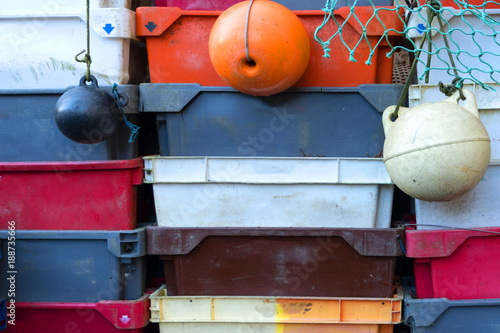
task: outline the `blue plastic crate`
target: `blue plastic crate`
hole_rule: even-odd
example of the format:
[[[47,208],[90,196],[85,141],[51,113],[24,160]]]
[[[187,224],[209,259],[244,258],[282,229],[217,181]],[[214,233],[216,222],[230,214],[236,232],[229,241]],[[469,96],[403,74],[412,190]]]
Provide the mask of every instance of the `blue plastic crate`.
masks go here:
[[[266,97],[257,97],[243,94],[231,88],[221,87],[204,87],[197,84],[141,84],[140,89],[140,111],[157,113],[158,133],[161,156],[258,156],[295,157],[303,156],[372,157],[381,152],[385,137],[382,125],[381,114],[387,106],[396,104],[403,86],[379,84],[337,88],[314,88],[291,89],[282,93]]]
[[[130,231],[51,231],[15,230],[15,268],[16,302],[97,302],[103,300],[132,300],[140,298],[145,291],[146,257],[145,228],[140,228]],[[14,270],[8,266],[7,256],[3,254],[0,263],[0,290],[9,290],[6,273]],[[8,230],[0,230],[0,247],[2,254],[7,253]]]
[[[62,134],[55,123],[54,116],[56,102],[65,90],[0,90],[0,121],[2,126],[0,132],[0,161],[7,162],[21,161],[25,162],[38,161],[79,161],[102,160],[129,159],[137,157],[137,142],[132,144],[128,142],[131,130],[121,121],[117,133],[106,141],[94,144],[80,144],[69,139]],[[118,92],[125,95],[128,99],[128,103],[125,107],[125,112],[136,112],[138,105],[138,86],[124,85],[118,87]],[[130,121],[137,123],[137,115],[127,115]],[[89,141],[99,139],[97,132],[89,136]],[[101,87],[105,90],[111,92],[111,87]]]
[[[0,330],[5,330],[7,326],[7,316],[6,299],[2,297],[0,297]]]
[[[500,299],[455,300],[451,301],[445,298],[427,299],[414,299],[406,293],[404,303],[404,316],[405,324],[411,327],[411,333],[440,333],[444,332],[463,333],[469,333],[473,332],[484,333],[496,333],[500,332]]]

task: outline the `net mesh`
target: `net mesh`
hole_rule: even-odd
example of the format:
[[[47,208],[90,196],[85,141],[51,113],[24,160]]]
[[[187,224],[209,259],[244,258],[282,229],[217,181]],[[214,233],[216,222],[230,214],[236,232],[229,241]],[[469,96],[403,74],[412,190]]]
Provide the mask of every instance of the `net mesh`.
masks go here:
[[[357,0],[344,4],[349,7],[349,14],[341,19],[335,13],[336,2],[345,0],[327,0],[324,10],[325,14],[323,22],[315,31],[315,38],[325,51],[324,57],[335,56],[331,49],[332,42],[337,47],[342,45],[349,50],[349,61],[358,61],[359,56],[355,50],[363,43],[369,44],[369,54],[363,54],[365,63],[370,64],[378,46],[386,42],[392,50],[386,55],[391,58],[395,52],[402,50],[414,54],[417,64],[418,82],[425,83],[447,80],[460,88],[467,79],[488,89],[492,87],[487,83],[500,83],[500,37],[496,31],[500,31],[500,24],[496,19],[500,19],[500,2],[486,1],[479,4],[472,4],[465,0],[427,0],[424,4],[409,3],[387,7],[379,7],[372,4],[373,9],[369,17],[357,15],[362,8],[356,6]],[[349,24],[362,27],[360,36],[355,38],[343,34],[344,27]],[[381,26],[383,30],[374,43],[370,33],[370,27]],[[407,44],[394,44],[389,37],[399,35],[407,37]],[[331,23],[337,28],[332,35],[325,37],[321,30]],[[395,24],[387,25],[387,15],[396,16]]]

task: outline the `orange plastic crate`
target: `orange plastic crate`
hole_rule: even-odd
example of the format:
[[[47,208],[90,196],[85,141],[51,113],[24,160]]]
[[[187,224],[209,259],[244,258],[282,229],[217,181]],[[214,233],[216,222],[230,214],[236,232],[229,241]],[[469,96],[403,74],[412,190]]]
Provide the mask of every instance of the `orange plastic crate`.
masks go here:
[[[171,7],[143,7],[137,9],[137,36],[146,38],[151,78],[151,83],[196,83],[206,86],[228,86],[218,75],[210,62],[208,47],[210,32],[221,11],[192,11]],[[384,83],[388,84],[392,82],[393,59],[385,55],[392,50],[385,38],[376,49],[370,65],[364,63],[368,60],[370,49],[367,40],[373,49],[388,28],[403,31],[403,23],[393,6],[379,12],[379,16],[386,28],[376,19],[369,21],[374,12],[373,7],[356,7],[355,12],[356,16],[367,28],[367,37],[360,42],[354,54],[355,62],[349,61],[349,52],[338,36],[333,38],[329,47],[332,50],[328,59],[323,57],[324,53],[323,47],[314,39],[314,32],[323,22],[324,12],[320,10],[294,12],[301,20],[308,32],[311,45],[311,57],[305,73],[294,86],[299,87],[350,87],[362,84]],[[362,35],[363,28],[352,16],[342,30],[343,39],[350,48],[354,48]],[[319,37],[326,40],[339,29],[331,18],[329,23],[319,32]],[[341,26],[350,14],[350,7],[335,10],[335,17]],[[402,36],[394,32],[390,32],[387,37],[393,46]]]

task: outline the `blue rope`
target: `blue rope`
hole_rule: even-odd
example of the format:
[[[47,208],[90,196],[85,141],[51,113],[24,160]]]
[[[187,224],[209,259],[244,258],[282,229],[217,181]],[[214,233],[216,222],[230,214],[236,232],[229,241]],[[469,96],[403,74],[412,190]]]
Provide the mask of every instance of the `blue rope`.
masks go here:
[[[135,140],[139,132],[140,127],[129,122],[126,117],[124,111],[122,104],[121,104],[119,95],[117,89],[117,85],[118,84],[114,83],[112,89],[113,95],[119,107],[126,126],[130,128],[132,132],[130,137],[129,139],[129,143],[133,143]]]

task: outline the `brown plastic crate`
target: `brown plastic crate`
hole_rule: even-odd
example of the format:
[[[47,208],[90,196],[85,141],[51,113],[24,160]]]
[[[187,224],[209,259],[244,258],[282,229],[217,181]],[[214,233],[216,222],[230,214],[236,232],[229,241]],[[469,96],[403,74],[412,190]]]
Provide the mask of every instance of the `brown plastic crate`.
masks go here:
[[[168,296],[193,296],[197,295],[224,296],[292,296],[315,297],[392,297],[394,291],[393,284],[396,257],[403,255],[401,246],[397,236],[403,241],[404,233],[403,229],[303,228],[211,228],[213,229],[149,227],[147,231],[148,239],[148,254],[159,255],[164,264],[164,269]]]

